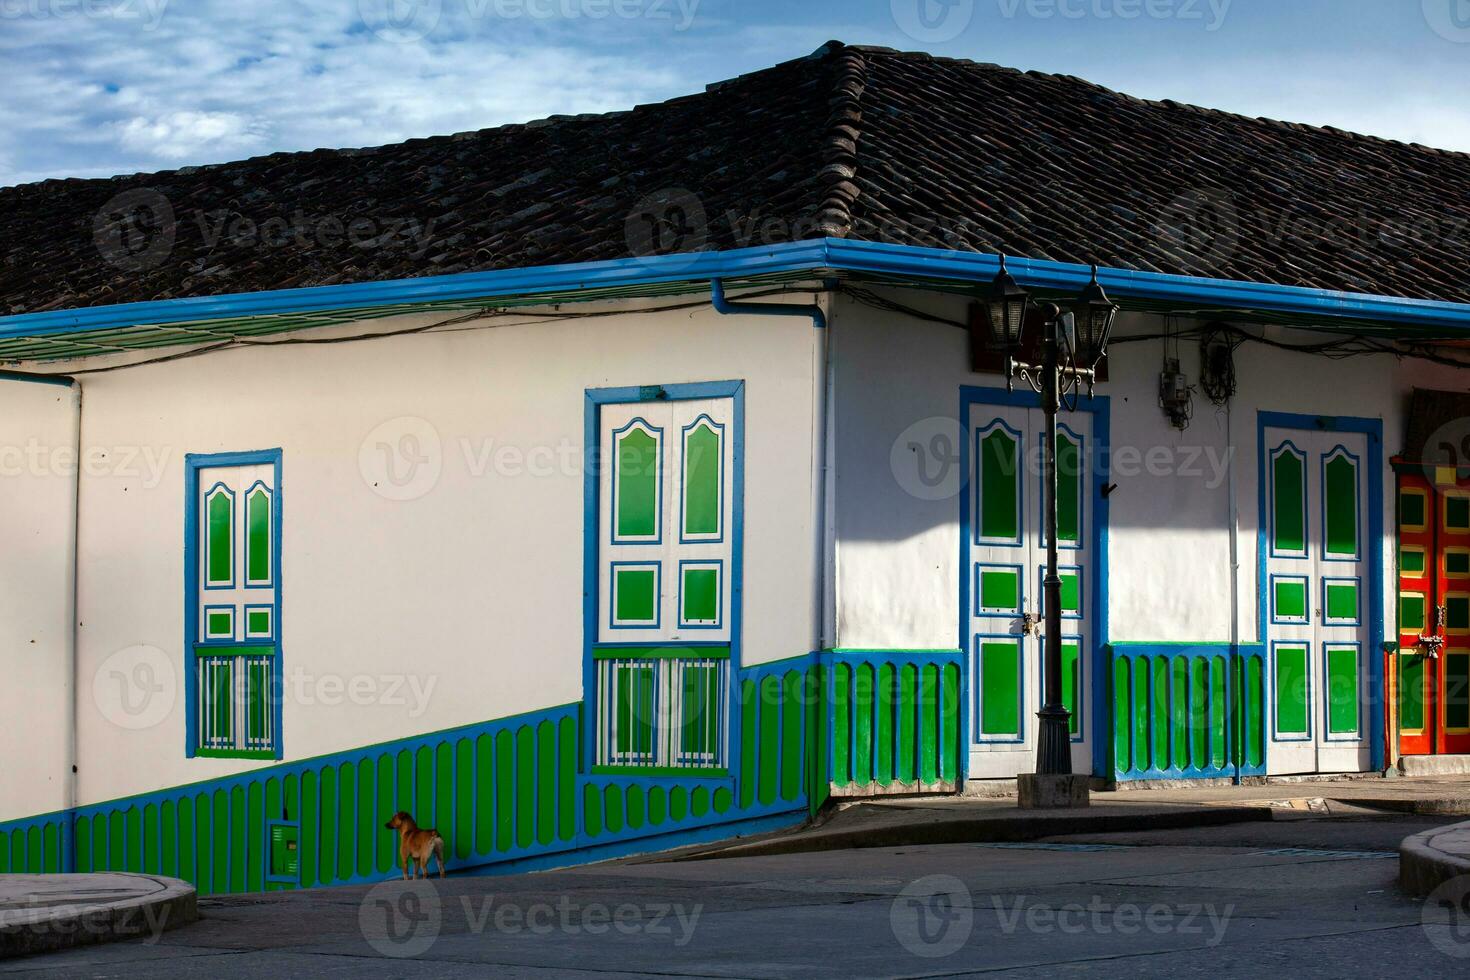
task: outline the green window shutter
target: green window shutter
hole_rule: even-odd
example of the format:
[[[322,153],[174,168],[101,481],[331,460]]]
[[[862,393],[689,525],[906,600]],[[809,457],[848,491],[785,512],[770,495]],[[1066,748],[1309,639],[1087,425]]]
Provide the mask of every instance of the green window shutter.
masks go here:
[[[247,675],[245,697],[247,714],[246,719],[246,732],[247,744],[252,746],[257,745],[267,737],[267,716],[270,700],[270,670],[268,662],[247,661]]]
[[[1275,686],[1276,702],[1276,730],[1279,735],[1299,735],[1308,733],[1308,655],[1306,647],[1282,646],[1275,650],[1276,668]]]
[[[269,583],[271,579],[270,557],[271,541],[271,506],[270,495],[263,486],[257,486],[248,494],[246,508],[247,543],[246,552],[246,581],[251,584]]]
[[[701,418],[685,438],[683,485],[684,498],[683,519],[683,532],[685,536],[717,536],[721,533],[722,507],[722,472],[723,456],[721,435],[707,418]]]
[[[1285,620],[1296,620],[1305,619],[1307,614],[1307,583],[1305,579],[1295,578],[1278,578],[1273,583],[1275,618]]]
[[[1288,553],[1300,553],[1306,551],[1305,522],[1305,477],[1303,460],[1289,447],[1283,447],[1273,459],[1273,551]]]
[[[1076,544],[1079,540],[1081,525],[1081,488],[1083,478],[1081,448],[1079,442],[1059,431],[1057,438],[1056,458],[1058,487],[1057,494],[1058,509],[1057,522],[1057,537],[1059,542]]]
[[[227,584],[233,580],[233,498],[225,488],[219,487],[210,492],[207,503],[207,584]]]
[[[1019,441],[998,425],[981,438],[978,456],[980,473],[979,536],[984,539],[1015,540],[1020,536],[1020,490]]]
[[[1399,697],[1399,726],[1401,731],[1414,733],[1424,731],[1426,715],[1425,666],[1423,655],[1399,656],[1400,672]]]
[[[658,439],[643,428],[635,425],[616,437],[616,467],[615,488],[617,499],[615,510],[615,538],[652,538],[657,536],[659,528],[659,465],[660,449]]]
[[[1020,737],[1021,733],[1020,692],[1021,669],[1020,645],[1013,641],[983,641],[981,645],[981,699],[981,731],[983,735]]]
[[[682,569],[683,591],[681,620],[688,623],[713,623],[719,619],[719,574],[717,569],[693,567]]]
[[[1406,593],[1401,596],[1400,603],[1400,630],[1406,632],[1415,632],[1422,631],[1425,627],[1425,598],[1422,594],[1414,593]]]
[[[1445,528],[1452,530],[1463,530],[1470,529],[1470,497],[1455,494],[1445,496]]]
[[[1338,556],[1356,556],[1358,551],[1358,485],[1357,466],[1346,454],[1340,453],[1326,463],[1324,469],[1324,485],[1326,548],[1328,554]]]
[[[1424,492],[1417,490],[1405,490],[1400,493],[1400,522],[1403,527],[1423,528],[1426,524],[1426,498]]]
[[[1329,648],[1327,655],[1328,728],[1330,734],[1356,734],[1359,724],[1359,697],[1358,652],[1355,647]]]
[[[656,572],[652,567],[616,568],[614,574],[615,621],[619,623],[647,623],[656,619],[657,598]]]
[[[233,688],[232,681],[234,665],[232,662],[215,661],[208,666],[211,674],[209,686],[212,710],[211,715],[213,722],[210,729],[211,737],[218,740],[230,740],[233,736]]]
[[[1020,585],[1020,572],[1013,569],[997,569],[987,568],[980,571],[980,608],[990,610],[1019,611],[1021,606]]]
[[[1401,550],[1400,561],[1401,570],[1404,574],[1417,575],[1424,573],[1426,563],[1425,552],[1422,548],[1414,547],[1405,547]],[[1466,572],[1470,574],[1470,561],[1466,562]],[[1463,556],[1470,560],[1470,553]],[[1446,560],[1448,565],[1448,555]]]
[[[1358,617],[1358,586],[1352,582],[1330,582],[1325,585],[1326,597],[1326,619],[1341,621],[1356,621]]]
[[[1454,652],[1445,655],[1444,710],[1446,728],[1452,731],[1470,730],[1470,653]]]
[[[1077,693],[1080,688],[1079,664],[1079,645],[1075,642],[1067,642],[1062,644],[1062,689],[1063,703],[1069,711],[1069,731],[1073,736],[1080,735],[1080,721],[1077,700]]]

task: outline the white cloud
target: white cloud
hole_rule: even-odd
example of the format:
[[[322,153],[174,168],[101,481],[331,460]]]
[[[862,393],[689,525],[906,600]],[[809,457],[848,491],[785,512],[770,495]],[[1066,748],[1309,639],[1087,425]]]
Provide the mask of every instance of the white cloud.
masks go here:
[[[134,117],[117,124],[117,143],[125,149],[141,154],[153,154],[167,159],[182,160],[208,153],[248,151],[262,145],[270,131],[266,124],[235,113],[214,112],[176,111],[152,118]]]

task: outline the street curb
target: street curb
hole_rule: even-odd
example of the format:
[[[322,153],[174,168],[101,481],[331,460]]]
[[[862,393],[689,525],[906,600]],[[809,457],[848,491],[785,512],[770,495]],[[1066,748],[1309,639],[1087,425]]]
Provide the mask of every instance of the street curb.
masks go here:
[[[1470,798],[1428,799],[1400,798],[1377,798],[1365,797],[1343,798],[1328,797],[1334,802],[1345,805],[1412,815],[1437,816],[1470,816]]]
[[[962,818],[801,834],[672,857],[667,860],[675,862],[754,856],[766,856],[846,849],[964,843],[1015,843],[1067,835],[1195,828],[1246,822],[1272,821],[1273,815],[1268,808],[1207,806],[1192,810],[1130,814],[1081,811],[1075,814],[1049,811],[1044,818],[1019,819],[1019,810],[1008,816]]]
[[[1399,848],[1400,863],[1399,882],[1402,889],[1414,895],[1426,896],[1433,893],[1436,898],[1460,904],[1470,897],[1470,855],[1448,853],[1435,845],[1436,838],[1454,833],[1470,834],[1470,821],[1423,832],[1404,839]]]
[[[115,900],[102,900],[84,904],[38,905],[19,921],[0,921],[0,959],[45,953],[81,946],[152,935],[155,940],[163,932],[194,922],[199,918],[196,889],[185,881],[159,876],[117,872],[104,874],[64,875],[28,875],[39,883],[53,884],[64,879],[129,879],[122,883],[135,887],[150,882],[157,886],[146,892]]]

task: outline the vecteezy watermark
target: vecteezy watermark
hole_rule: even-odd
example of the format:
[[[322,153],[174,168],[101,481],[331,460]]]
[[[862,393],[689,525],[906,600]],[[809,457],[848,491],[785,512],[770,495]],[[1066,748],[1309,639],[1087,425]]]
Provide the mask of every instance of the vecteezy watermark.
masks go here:
[[[890,0],[891,15],[895,24],[904,34],[921,43],[944,43],[959,37],[968,27],[972,21],[975,11],[976,0]]]
[[[164,14],[170,0],[0,0],[0,21],[28,19],[45,20],[91,19],[140,24],[142,30],[149,31],[156,29]]]
[[[1444,423],[1428,436],[1421,447],[1415,447],[1420,453],[1423,475],[1432,483],[1439,483],[1443,471],[1450,471],[1444,474],[1451,481],[1457,478],[1457,471],[1470,469],[1470,418],[1460,417]]]
[[[647,260],[677,255],[686,256],[686,267],[697,259],[696,254],[709,247],[709,220],[698,195],[682,188],[667,188],[646,195],[638,201],[625,218],[625,243],[634,259]]]
[[[144,945],[155,945],[166,931],[172,908],[166,903],[150,903],[119,906],[98,905],[94,896],[83,893],[52,890],[32,892],[6,902],[7,917],[15,920],[17,927],[35,935],[84,935],[90,937],[140,937]],[[61,916],[55,914],[59,905],[64,905],[75,900],[77,907],[74,914]],[[26,914],[27,910],[35,910],[34,921]]]
[[[637,20],[669,23],[676,32],[684,32],[693,27],[701,0],[358,0],[358,10],[363,23],[380,38],[393,43],[415,43],[425,39],[436,30],[446,15],[453,19],[473,21],[560,20],[572,21]]]
[[[411,958],[425,954],[438,938],[443,922],[442,905],[436,887],[426,879],[411,880],[391,880],[374,886],[367,892],[359,906],[358,917],[360,932],[369,945],[381,955],[392,958]]]
[[[1327,247],[1337,251],[1375,251],[1386,245],[1398,250],[1463,252],[1470,247],[1470,219],[1456,215],[1402,215],[1393,210],[1393,202],[1386,202],[1374,213],[1361,206],[1353,211],[1312,216],[1263,210],[1240,205],[1231,193],[1217,188],[1188,189],[1175,196],[1154,221],[1153,234],[1161,249],[1184,271],[1215,275],[1249,243],[1259,252],[1296,252]]]
[[[80,453],[71,445],[49,445],[32,436],[24,445],[0,444],[0,477],[74,477],[79,471],[87,477],[137,479],[144,489],[153,489],[160,485],[169,469],[172,453],[170,447],[138,446],[91,446],[83,448]]]
[[[616,934],[647,937],[656,942],[667,941],[679,949],[691,943],[703,911],[703,904],[576,902],[566,895],[552,901],[518,899],[502,901],[493,895],[463,896],[457,900],[468,932],[477,936],[492,932],[504,935],[567,936]],[[446,910],[434,882],[427,879],[389,881],[370,888],[359,907],[359,926],[364,939],[382,955],[395,958],[419,957],[429,951],[444,928]]]
[[[1087,904],[1069,903],[1058,906],[1032,902],[1022,895],[1007,901],[1001,896],[991,896],[991,901],[997,911],[1001,932],[1008,935],[1023,932],[1032,935],[1136,935],[1140,934],[1202,936],[1207,947],[1216,947],[1223,941],[1235,908],[1232,903],[1221,908],[1211,903],[1153,904],[1145,906],[1131,903],[1110,903],[1095,895]]]
[[[896,437],[890,447],[890,467],[894,480],[904,492],[916,499],[934,501],[954,498],[967,483],[965,430],[956,419],[937,415],[913,423]],[[1124,444],[1109,447],[1106,454],[1093,453],[1082,463],[1094,471],[1106,471],[1111,479],[1147,477],[1200,481],[1203,489],[1213,490],[1226,485],[1235,448],[1212,445],[1159,445],[1143,447]],[[1038,439],[1027,439],[1020,454],[986,461],[988,466],[998,466],[1002,476],[1023,472],[1034,478],[1044,473],[1044,448]],[[1074,478],[1081,474],[1074,464],[1070,471],[1066,461],[1059,461],[1059,477]]]
[[[140,730],[150,728],[163,722],[172,712],[178,693],[177,673],[171,659],[159,648],[147,645],[135,645],[114,652],[99,665],[92,678],[92,692],[95,704],[103,717],[118,727],[130,730]]]
[[[1448,956],[1458,959],[1470,959],[1470,876],[1461,875],[1440,884],[1426,899],[1421,910],[1421,927],[1434,947]]]
[[[417,719],[425,713],[439,679],[437,675],[397,674],[314,674],[299,667],[287,672],[283,682],[286,699],[294,704],[333,707],[344,704],[381,707],[405,707],[409,718]]]
[[[1032,19],[1101,20],[1116,20],[1129,21],[1141,19],[1200,22],[1207,32],[1219,31],[1226,19],[1234,0],[995,0],[1003,17],[1009,20],[1024,16]]]
[[[173,251],[177,233],[176,217],[170,201],[161,193],[150,188],[134,188],[115,195],[94,215],[93,232],[94,242],[103,259],[125,272],[148,271],[162,264]]]
[[[381,423],[365,436],[359,448],[359,468],[362,478],[374,492],[388,500],[406,501],[419,499],[431,492],[439,481],[443,466],[442,444],[438,431],[428,420],[415,416],[401,416]]]
[[[974,928],[974,912],[970,890],[961,880],[953,876],[940,874],[918,879],[902,889],[890,907],[890,926],[895,937],[903,948],[913,955],[924,958],[939,958],[952,955],[964,947],[969,940]]]
[[[311,214],[300,208],[287,212],[244,214],[232,209],[190,210],[179,214],[166,196],[151,188],[135,188],[112,197],[94,216],[93,235],[97,250],[107,262],[126,272],[142,272],[156,268],[170,258],[183,232],[210,254],[222,249],[277,249],[287,247],[329,249],[344,247],[385,253],[404,252],[419,256],[433,244],[437,218],[420,221],[412,216],[356,214]]]
[[[1422,0],[1423,15],[1430,28],[1438,35],[1454,43],[1470,44],[1470,0]]]

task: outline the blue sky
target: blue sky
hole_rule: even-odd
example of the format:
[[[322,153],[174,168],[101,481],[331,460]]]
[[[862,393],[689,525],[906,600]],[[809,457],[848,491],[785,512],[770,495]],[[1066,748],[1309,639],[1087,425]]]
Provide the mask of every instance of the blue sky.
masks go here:
[[[831,38],[1077,75],[1135,95],[1176,100],[1470,151],[1470,109],[1464,96],[1470,72],[1470,0],[805,0],[208,0],[0,0],[0,62],[5,82],[0,107],[0,186],[62,176],[104,176],[236,159],[281,150],[373,145],[567,113],[611,111],[699,90],[704,84],[805,54]]]

